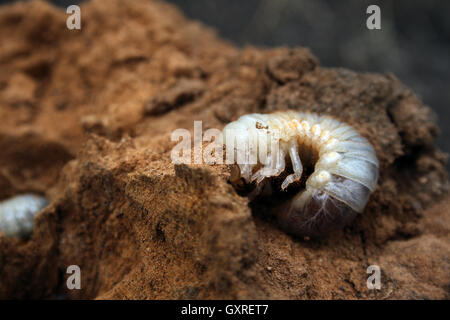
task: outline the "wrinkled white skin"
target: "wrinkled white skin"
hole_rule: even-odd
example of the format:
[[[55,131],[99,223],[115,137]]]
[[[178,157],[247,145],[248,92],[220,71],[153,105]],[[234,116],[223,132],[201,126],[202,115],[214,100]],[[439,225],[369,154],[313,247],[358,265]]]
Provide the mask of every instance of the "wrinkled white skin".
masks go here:
[[[242,116],[238,120],[228,124],[223,131],[227,152],[235,152],[236,158],[239,154],[247,156],[251,153],[248,149],[249,137],[256,133],[267,139],[258,139],[258,148],[270,148],[270,138],[276,136],[275,140],[279,141],[279,156],[274,156],[270,162],[257,156],[257,164],[245,164],[236,162],[240,169],[241,177],[248,183],[255,181],[258,185],[266,178],[277,176],[285,170],[285,161],[291,161],[293,173],[287,176],[281,186],[283,191],[292,183],[301,179],[303,171],[302,156],[310,158],[313,150],[317,157],[313,172],[307,180],[305,189],[295,196],[287,208],[288,216],[305,214],[305,210],[322,210],[321,217],[316,217],[309,211],[306,224],[317,218],[322,219],[327,216],[341,213],[347,207],[356,212],[360,213],[364,210],[370,195],[375,189],[378,177],[378,170],[379,164],[374,150],[368,141],[350,126],[327,116],[321,116],[311,113],[305,113],[290,111],[267,114],[251,114]],[[239,132],[234,137],[230,132]],[[234,138],[238,143],[233,146]],[[333,200],[340,202],[332,205]],[[298,228],[303,230],[305,225]],[[291,218],[286,220],[293,222]]]
[[[43,197],[31,194],[23,194],[11,198],[4,201],[0,202],[0,230],[3,235],[9,237],[21,237],[28,236],[33,231],[34,219],[35,215],[48,205],[48,200]]]

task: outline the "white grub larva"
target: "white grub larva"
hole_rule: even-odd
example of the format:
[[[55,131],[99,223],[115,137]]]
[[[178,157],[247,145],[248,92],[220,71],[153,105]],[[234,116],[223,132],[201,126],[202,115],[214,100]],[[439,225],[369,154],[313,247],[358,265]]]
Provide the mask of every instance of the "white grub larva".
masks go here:
[[[0,202],[0,233],[7,237],[25,237],[31,234],[33,228],[35,215],[48,205],[48,201],[46,198],[32,194],[22,194]]]
[[[224,129],[223,134],[228,154],[232,152],[238,166],[238,175],[248,183],[256,181],[256,190],[260,190],[269,177],[284,177],[287,159],[291,162],[293,172],[286,176],[280,187],[282,191],[295,182],[304,183],[304,189],[275,210],[280,225],[286,232],[299,236],[322,237],[332,230],[341,228],[353,220],[357,213],[362,213],[368,201],[370,195],[376,188],[379,164],[374,149],[366,139],[350,126],[328,116],[323,116],[312,113],[286,111],[269,114],[247,114],[228,124]],[[251,149],[249,141],[257,136],[257,151]],[[313,171],[305,181],[304,168]],[[253,150],[256,161],[240,161],[240,159],[250,159],[252,154]],[[267,150],[267,157],[262,157],[261,149]],[[275,144],[279,148],[272,148]]]

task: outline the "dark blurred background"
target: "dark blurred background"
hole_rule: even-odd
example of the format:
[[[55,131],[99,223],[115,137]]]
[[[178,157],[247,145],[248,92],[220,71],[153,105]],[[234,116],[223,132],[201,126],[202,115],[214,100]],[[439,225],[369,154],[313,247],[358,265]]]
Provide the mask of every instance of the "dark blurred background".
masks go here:
[[[322,66],[335,67],[344,67],[363,72],[393,73],[408,86],[428,105],[438,114],[439,124],[442,132],[438,143],[443,150],[450,152],[450,0],[387,0],[381,1],[347,0],[338,1],[334,0],[167,0],[182,9],[188,17],[201,21],[216,29],[221,36],[240,46],[253,45],[270,47],[275,46],[307,46],[320,59]],[[369,4],[377,4],[381,9],[381,30],[367,30],[366,25],[366,10]],[[76,0],[52,0],[51,2],[64,7],[81,2]],[[1,4],[12,0],[0,0]]]

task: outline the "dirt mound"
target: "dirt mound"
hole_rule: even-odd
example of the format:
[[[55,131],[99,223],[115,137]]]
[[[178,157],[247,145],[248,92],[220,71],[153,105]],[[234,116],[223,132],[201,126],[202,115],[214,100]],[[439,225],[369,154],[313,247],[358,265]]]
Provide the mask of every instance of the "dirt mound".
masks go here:
[[[2,199],[24,192],[36,192],[47,196],[52,204],[37,216],[35,229],[30,239],[0,238],[0,298],[112,298],[123,299],[232,298],[310,299],[329,298],[448,298],[450,258],[450,197],[439,203],[448,190],[448,178],[445,170],[446,156],[433,146],[438,130],[432,112],[392,75],[362,74],[347,70],[322,68],[308,49],[238,49],[218,38],[212,30],[188,20],[174,7],[158,1],[93,1],[82,5],[82,30],[67,30],[65,13],[40,0],[6,6],[0,8],[0,116],[3,121],[0,130],[0,195]],[[377,189],[364,212],[348,227],[321,240],[296,239],[282,232],[259,205],[253,206],[228,183],[230,168],[224,165],[174,165],[169,157],[172,149],[171,133],[179,127],[193,131],[194,121],[203,121],[203,129],[218,128],[246,113],[284,109],[308,110],[333,116],[352,125],[374,145],[380,161],[380,177]],[[66,289],[67,266],[80,265],[82,276],[82,290]],[[382,272],[382,290],[368,290],[366,267],[379,264]]]

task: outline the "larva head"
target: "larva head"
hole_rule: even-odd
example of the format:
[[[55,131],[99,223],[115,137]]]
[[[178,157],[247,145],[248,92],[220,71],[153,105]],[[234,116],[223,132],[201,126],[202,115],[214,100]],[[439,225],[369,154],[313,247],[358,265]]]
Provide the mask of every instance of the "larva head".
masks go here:
[[[266,131],[267,127],[263,119],[259,119],[261,115],[257,115],[250,114],[241,117],[237,120],[226,125],[223,130],[223,140],[225,145],[236,143],[236,141],[240,143],[248,143],[251,135],[259,131]],[[239,145],[234,146],[241,149],[245,146]]]
[[[270,133],[269,127],[266,123],[266,115],[250,114],[241,117],[236,121],[230,123],[223,128],[223,140],[226,147],[227,163],[230,164],[236,163],[240,169],[240,177],[244,178],[247,182],[251,182],[251,177],[254,167],[259,164],[264,164],[267,160],[266,154],[262,150],[270,151],[270,145],[272,136]]]

